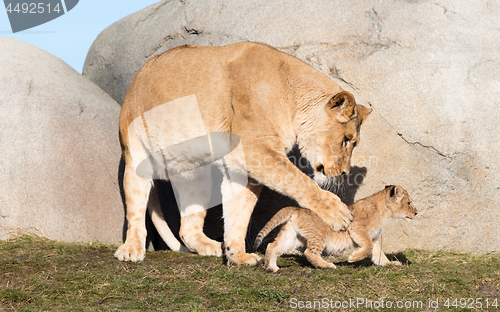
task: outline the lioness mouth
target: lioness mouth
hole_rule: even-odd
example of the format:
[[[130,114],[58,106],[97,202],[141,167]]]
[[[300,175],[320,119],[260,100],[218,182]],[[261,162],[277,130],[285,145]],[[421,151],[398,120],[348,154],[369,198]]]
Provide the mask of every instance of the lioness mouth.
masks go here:
[[[313,178],[318,185],[323,189],[332,192],[336,194],[341,190],[343,185],[344,185],[344,177],[343,175],[335,176],[328,176],[323,173],[314,172]]]

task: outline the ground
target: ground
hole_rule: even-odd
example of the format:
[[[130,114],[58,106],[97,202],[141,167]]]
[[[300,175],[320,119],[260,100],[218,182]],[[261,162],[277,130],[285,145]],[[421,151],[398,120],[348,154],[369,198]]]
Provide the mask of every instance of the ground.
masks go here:
[[[260,267],[227,267],[222,258],[204,257],[193,254],[164,251],[148,252],[145,261],[140,263],[124,263],[118,261],[112,256],[117,246],[104,244],[61,243],[28,236],[23,236],[9,241],[0,241],[0,311],[20,310],[24,311],[57,310],[103,311],[116,310],[139,311],[143,310],[176,311],[278,311],[311,306],[310,311],[337,306],[336,311],[364,311],[371,304],[377,310],[394,310],[397,304],[409,307],[406,311],[421,311],[432,310],[429,305],[438,303],[439,307],[459,311],[482,304],[482,310],[489,311],[500,310],[498,295],[500,288],[500,254],[474,255],[441,251],[437,252],[408,250],[391,256],[403,262],[403,266],[374,267],[367,261],[349,265],[344,258],[327,258],[337,264],[337,270],[321,270],[312,268],[303,255],[284,256],[278,261],[281,271],[276,274],[268,274]],[[389,302],[393,305],[393,309],[386,309]]]

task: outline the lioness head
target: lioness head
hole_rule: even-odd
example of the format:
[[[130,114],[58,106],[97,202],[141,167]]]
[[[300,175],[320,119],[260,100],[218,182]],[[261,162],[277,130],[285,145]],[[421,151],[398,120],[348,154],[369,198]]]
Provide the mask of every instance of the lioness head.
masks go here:
[[[386,192],[387,207],[391,209],[394,217],[398,218],[402,218],[410,222],[417,214],[417,209],[413,204],[411,199],[407,191],[400,186],[394,186],[386,186],[385,190]]]
[[[312,165],[314,172],[314,180],[321,186],[325,186],[336,180],[340,177],[349,173],[351,166],[351,158],[353,149],[360,141],[360,127],[372,110],[356,103],[352,94],[346,91],[343,91],[330,98],[326,104],[321,105],[314,125],[309,125],[307,135],[304,135],[299,145],[301,152]]]

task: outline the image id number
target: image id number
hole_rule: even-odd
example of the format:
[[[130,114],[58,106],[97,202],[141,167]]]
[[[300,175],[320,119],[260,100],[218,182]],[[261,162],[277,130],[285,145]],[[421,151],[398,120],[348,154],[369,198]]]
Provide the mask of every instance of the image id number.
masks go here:
[[[21,3],[23,4],[17,3],[13,8],[12,3],[9,3],[6,7],[6,11],[9,13],[20,13],[37,14],[56,12],[59,14],[62,11],[58,2],[52,9],[50,3],[44,4],[46,3]]]
[[[478,309],[490,308],[494,308],[498,309],[498,298],[493,299],[473,298],[449,298],[444,302],[443,306],[447,308]]]

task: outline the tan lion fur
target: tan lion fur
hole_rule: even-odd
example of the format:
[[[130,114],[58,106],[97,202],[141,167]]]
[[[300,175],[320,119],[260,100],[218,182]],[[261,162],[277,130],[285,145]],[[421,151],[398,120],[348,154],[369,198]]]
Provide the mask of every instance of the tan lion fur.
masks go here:
[[[360,126],[371,110],[357,104],[350,93],[344,91],[327,76],[301,61],[265,44],[245,42],[219,47],[182,46],[151,58],[135,76],[127,92],[120,115],[120,140],[125,163],[124,186],[128,226],[126,242],[114,253],[119,260],[139,261],[144,259],[146,234],[145,223],[146,206],[162,237],[171,249],[180,250],[182,246],[162,220],[163,216],[157,200],[149,200],[155,180],[142,177],[136,173],[135,158],[146,157],[150,153],[144,140],[129,133],[129,127],[135,122],[141,126],[147,113],[163,104],[195,96],[206,133],[234,133],[240,138],[245,157],[228,160],[226,164],[229,171],[249,176],[249,184],[236,186],[239,193],[234,197],[227,196],[233,187],[227,179],[222,183],[225,252],[231,264],[256,264],[260,259],[256,254],[246,254],[244,241],[250,217],[263,185],[295,199],[303,207],[313,210],[335,230],[346,229],[352,218],[351,213],[336,195],[323,190],[311,179],[294,166],[285,156],[296,143],[316,170],[315,175],[319,182],[349,172],[352,150],[359,141]],[[192,203],[192,198],[184,198],[188,211],[194,211],[189,215],[181,216],[181,239],[190,250],[205,255],[222,255],[221,244],[206,237],[202,230],[208,203]],[[188,118],[193,112],[184,110],[167,116],[177,124],[160,125],[165,129],[155,137],[147,129],[142,129],[151,142],[160,142],[162,138],[176,138],[180,140],[193,128]],[[193,177],[191,184],[195,186],[210,182],[204,177]],[[163,164],[155,163],[158,168]]]
[[[381,266],[391,263],[396,264],[402,264],[397,261],[389,261],[381,249],[380,240],[384,223],[389,218],[402,218],[410,221],[417,214],[417,210],[414,206],[408,193],[401,186],[389,186],[383,190],[348,207],[352,211],[354,218],[347,231],[335,232],[313,211],[296,207],[287,207],[280,210],[264,227],[257,236],[254,247],[257,248],[265,237],[277,226],[284,224],[275,240],[269,244],[266,251],[265,262],[266,271],[275,273],[279,269],[275,262],[280,255],[293,250],[306,247],[304,254],[314,267],[323,268],[335,268],[334,264],[328,262],[321,258],[321,254],[340,255],[345,251],[354,247],[358,248],[349,257],[348,262],[355,262],[363,259],[371,255],[372,262]]]

